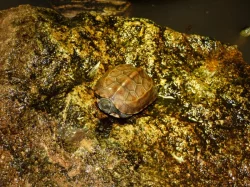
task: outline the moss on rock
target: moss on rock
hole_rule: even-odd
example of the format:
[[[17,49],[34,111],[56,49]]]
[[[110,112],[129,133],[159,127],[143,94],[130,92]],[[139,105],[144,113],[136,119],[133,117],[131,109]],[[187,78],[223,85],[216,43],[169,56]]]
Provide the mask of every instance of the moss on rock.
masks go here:
[[[0,12],[0,50],[1,54],[0,75],[0,185],[6,186],[25,185],[48,186],[208,186],[245,186],[249,184],[250,167],[249,162],[250,88],[249,73],[250,67],[243,59],[236,46],[227,45],[203,36],[189,35],[159,26],[147,19],[131,18],[84,13],[70,19],[62,16],[52,10],[25,5]],[[143,67],[154,80],[159,90],[159,96],[156,102],[140,113],[127,119],[115,119],[102,113],[95,104],[96,99],[92,89],[98,79],[106,70],[120,63],[128,63]]]

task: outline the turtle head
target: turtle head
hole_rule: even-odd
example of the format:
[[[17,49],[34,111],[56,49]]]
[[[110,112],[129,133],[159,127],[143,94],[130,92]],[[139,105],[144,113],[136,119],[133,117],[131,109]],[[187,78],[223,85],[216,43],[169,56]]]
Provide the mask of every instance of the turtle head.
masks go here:
[[[108,114],[110,114],[113,109],[111,108],[115,107],[111,101],[110,99],[105,98],[101,98],[100,100],[99,98],[97,102],[99,109]]]
[[[108,114],[114,117],[119,118],[126,118],[132,116],[130,115],[124,114],[119,111],[115,106],[111,100],[107,98],[99,98],[97,102],[99,109]]]

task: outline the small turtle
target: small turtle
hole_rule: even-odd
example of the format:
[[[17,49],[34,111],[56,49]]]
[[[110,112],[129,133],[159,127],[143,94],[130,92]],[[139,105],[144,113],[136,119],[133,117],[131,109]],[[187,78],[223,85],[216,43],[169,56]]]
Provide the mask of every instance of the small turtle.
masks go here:
[[[117,118],[126,118],[131,116],[141,111],[150,104],[157,98],[157,90],[154,85],[153,81],[142,68],[137,68],[132,65],[128,64],[119,65],[108,71],[100,78],[94,88],[95,93],[99,96],[97,101],[98,107],[104,112],[108,114]]]

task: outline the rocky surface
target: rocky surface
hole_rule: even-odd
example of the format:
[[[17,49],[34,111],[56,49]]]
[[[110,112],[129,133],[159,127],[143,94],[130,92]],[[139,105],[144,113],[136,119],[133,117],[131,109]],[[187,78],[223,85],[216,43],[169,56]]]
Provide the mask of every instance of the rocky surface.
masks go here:
[[[81,14],[71,19],[64,17],[49,9],[32,7],[27,5],[0,12],[0,50],[1,54],[0,73],[0,186],[155,186],[250,186],[250,147],[249,143],[250,131],[250,66],[246,64],[236,46],[230,46],[203,36],[180,33],[168,28],[161,27],[149,20],[92,14]],[[124,120],[115,119],[104,114],[96,106],[96,99],[92,89],[96,82],[107,69],[124,62],[143,67],[158,85],[159,95],[158,100],[139,114]]]
[[[68,1],[62,0],[48,0],[48,1],[55,10],[65,16],[71,18],[82,12],[97,12],[98,14],[105,15],[124,15],[128,14],[130,5],[130,2],[126,0],[66,0]]]

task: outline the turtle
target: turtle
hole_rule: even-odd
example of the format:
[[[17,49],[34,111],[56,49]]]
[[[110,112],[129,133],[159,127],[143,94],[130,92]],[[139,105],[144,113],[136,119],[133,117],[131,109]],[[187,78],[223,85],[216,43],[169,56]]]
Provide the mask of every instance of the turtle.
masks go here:
[[[121,64],[109,70],[99,79],[94,87],[94,91],[98,98],[97,100],[97,104],[100,110],[101,110],[105,113],[117,118],[126,118],[130,117],[134,114],[137,114],[153,102],[157,97],[157,90],[152,79],[146,72],[143,68],[139,67],[137,68],[130,64]]]

